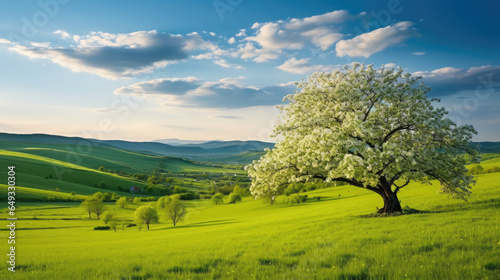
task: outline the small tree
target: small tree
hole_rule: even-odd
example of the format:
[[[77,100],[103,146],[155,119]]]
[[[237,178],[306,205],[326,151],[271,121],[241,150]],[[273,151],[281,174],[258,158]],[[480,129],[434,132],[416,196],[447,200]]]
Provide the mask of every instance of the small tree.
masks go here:
[[[88,197],[81,203],[81,207],[88,213],[89,217],[90,220],[91,216],[92,211],[93,213],[93,208],[92,201],[96,199],[93,197]]]
[[[122,208],[125,208],[128,204],[129,202],[127,198],[126,197],[122,197],[120,198],[116,201],[116,205]]]
[[[229,196],[229,203],[231,204],[235,204],[237,202],[242,200],[242,196],[238,193],[236,193],[232,192]]]
[[[140,226],[140,224],[146,224],[148,231],[149,229],[149,224],[152,223],[157,223],[159,219],[157,211],[153,208],[149,206],[142,206],[138,208],[137,208],[134,215],[135,215],[135,219],[136,223]]]
[[[102,181],[100,183],[99,181],[98,188],[106,189],[108,185],[107,184],[106,182]]]
[[[104,172],[107,170],[102,166],[101,166],[97,169],[100,171]]]
[[[110,226],[114,231],[115,233],[116,231],[116,227],[117,229],[118,223],[116,221],[112,221],[110,222]]]
[[[164,197],[160,197],[158,200],[156,206],[157,204],[157,208],[162,209],[166,208],[165,207],[166,198],[167,200],[168,196],[162,196]]]
[[[98,199],[102,199],[104,198],[104,194],[101,192],[97,192],[92,195],[92,196]]]
[[[107,223],[108,225],[108,221],[109,223],[112,219],[113,218],[113,214],[107,211],[107,212],[104,213],[102,219],[103,223],[104,221],[106,225]]]
[[[224,201],[223,200],[223,194],[221,193],[217,193],[213,195],[211,199],[212,199],[213,203],[217,204],[221,203],[221,205]]]
[[[141,199],[140,197],[135,197],[133,200],[133,204],[140,205],[142,200]]]
[[[104,212],[106,208],[104,204],[102,199],[95,199],[94,201],[93,199],[91,203],[92,207],[92,212],[96,214],[98,220],[100,219],[100,215]]]
[[[171,196],[165,199],[165,209],[167,214],[172,221],[174,226],[186,215],[186,210],[184,205],[178,196]]]

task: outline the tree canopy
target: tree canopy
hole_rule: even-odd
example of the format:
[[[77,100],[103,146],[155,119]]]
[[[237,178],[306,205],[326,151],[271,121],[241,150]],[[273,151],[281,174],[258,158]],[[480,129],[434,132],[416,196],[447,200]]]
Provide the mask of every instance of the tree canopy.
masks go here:
[[[134,214],[135,216],[135,221],[140,224],[146,224],[148,231],[149,229],[149,224],[152,223],[156,223],[159,221],[159,217],[157,211],[153,208],[149,206],[142,206],[137,208]]]
[[[180,221],[183,219],[186,214],[186,210],[184,205],[180,199],[180,195],[172,195],[164,199],[164,207],[167,214],[172,221],[174,226]]]
[[[285,98],[289,103],[283,106],[280,121],[275,128],[273,136],[277,138],[277,145],[258,160],[246,167],[252,179],[251,191],[254,196],[268,198],[272,202],[291,183],[305,182],[317,180],[328,182],[339,181],[375,192],[382,197],[385,206],[379,211],[386,214],[402,210],[396,194],[412,180],[427,183],[434,179],[440,183],[442,192],[454,197],[465,198],[474,182],[473,176],[467,174],[465,154],[470,154],[474,160],[479,152],[470,146],[470,140],[476,132],[471,125],[459,126],[445,116],[449,113],[443,108],[433,106],[433,101],[426,96],[430,90],[421,79],[400,69],[384,68],[374,69],[372,65],[355,64],[330,73],[315,73],[299,85],[300,91]]]

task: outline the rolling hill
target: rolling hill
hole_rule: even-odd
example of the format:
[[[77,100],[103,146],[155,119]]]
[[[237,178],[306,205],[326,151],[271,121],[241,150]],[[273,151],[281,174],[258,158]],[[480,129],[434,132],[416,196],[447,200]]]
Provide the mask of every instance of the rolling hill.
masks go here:
[[[177,157],[206,162],[227,162],[227,158],[231,158],[231,163],[242,164],[251,163],[248,160],[247,152],[258,153],[262,153],[266,147],[274,147],[274,143],[255,141],[212,141],[196,144],[171,145],[157,142],[136,142],[117,140],[105,140],[89,139],[78,137],[70,137],[42,134],[18,134],[0,133],[0,140],[16,142],[43,144],[49,144],[68,145],[79,146],[82,150],[89,146],[94,147],[103,147],[116,148],[151,155]]]
[[[227,168],[198,163],[181,158],[149,155],[120,149],[111,146],[103,145],[98,146],[69,144],[81,139],[62,139],[56,144],[50,144],[4,141],[0,141],[0,165],[5,166],[16,165],[16,179],[18,187],[24,187],[21,192],[23,194],[22,198],[32,200],[35,196],[44,201],[47,197],[62,198],[68,198],[70,192],[74,192],[78,195],[88,195],[99,191],[104,192],[127,192],[130,187],[135,186],[144,190],[149,186],[148,182],[134,178],[132,174],[142,174],[151,175],[156,168],[167,176],[177,176],[187,174],[246,174],[244,170],[239,169]],[[208,182],[193,182],[184,188],[201,190],[208,186]],[[184,179],[178,179],[180,184]],[[60,192],[53,192],[56,188]]]

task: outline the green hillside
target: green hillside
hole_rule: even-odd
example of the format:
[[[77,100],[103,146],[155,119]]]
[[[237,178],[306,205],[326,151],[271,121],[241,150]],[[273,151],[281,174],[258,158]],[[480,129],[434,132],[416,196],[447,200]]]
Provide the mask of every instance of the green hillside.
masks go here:
[[[119,186],[127,189],[133,186],[137,186],[143,188],[148,185],[143,182],[96,170],[86,167],[42,156],[12,151],[0,150],[0,164],[4,166],[14,165],[16,173],[16,181],[18,186],[46,190],[58,188],[63,192],[69,193],[74,191],[78,194],[88,195],[103,190],[96,187],[100,182],[105,182],[109,190],[114,191],[118,191]]]
[[[68,137],[55,135],[39,134],[20,134],[0,133],[0,150],[3,144],[9,146],[8,142],[20,143],[29,143],[50,148],[50,144],[57,145],[56,149],[63,147],[61,150],[75,150],[79,153],[104,147],[113,148],[125,151],[131,151],[137,153],[157,156],[176,157],[205,162],[224,162],[223,158],[232,157],[232,161],[238,164],[246,164],[251,162],[247,157],[238,157],[238,155],[247,152],[262,152],[265,148],[275,146],[271,143],[258,141],[212,141],[200,144],[172,145],[155,142],[135,142],[119,140],[107,140],[89,139],[78,137]]]
[[[130,173],[151,172],[156,168],[160,166],[166,171],[175,172],[217,172],[222,173],[227,172],[244,174],[241,170],[226,169],[214,167],[204,164],[197,164],[190,161],[179,158],[169,157],[154,156],[103,146],[85,146],[62,144],[44,144],[4,141],[0,141],[0,149],[25,153],[72,163],[94,169],[98,169],[101,165],[107,169],[124,171]]]

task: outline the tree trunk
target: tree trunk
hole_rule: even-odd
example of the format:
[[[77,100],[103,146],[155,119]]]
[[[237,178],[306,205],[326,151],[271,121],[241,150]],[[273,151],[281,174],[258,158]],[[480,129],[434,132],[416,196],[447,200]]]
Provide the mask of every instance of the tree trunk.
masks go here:
[[[147,223],[147,228],[149,231],[149,223]]]
[[[392,190],[390,185],[384,180],[380,180],[382,181],[378,188],[378,192],[377,192],[382,198],[384,202],[384,207],[380,209],[379,208],[378,213],[383,214],[389,214],[397,212],[402,212],[402,209],[398,198],[396,193]]]

